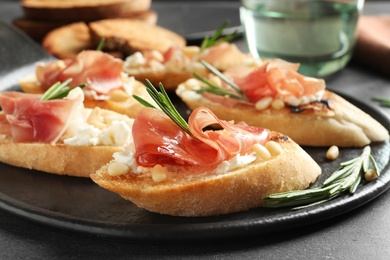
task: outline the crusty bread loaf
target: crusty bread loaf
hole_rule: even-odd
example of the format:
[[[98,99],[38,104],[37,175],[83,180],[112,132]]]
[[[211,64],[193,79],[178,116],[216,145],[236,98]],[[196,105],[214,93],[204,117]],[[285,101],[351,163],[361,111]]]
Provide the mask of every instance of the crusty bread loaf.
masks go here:
[[[151,4],[151,0],[66,0],[68,1],[60,0],[22,0],[21,4],[26,18],[30,20],[47,21],[66,21],[70,22],[85,21],[93,21],[108,18],[113,18],[128,17],[135,13],[143,12],[150,9]]]
[[[118,113],[127,115],[128,117],[133,118],[143,106],[130,95],[126,93],[123,89],[112,90],[108,95],[108,99],[102,99],[98,100],[93,98],[89,96],[85,96],[84,101],[84,106],[87,108],[92,108],[99,107],[103,109],[114,111]],[[24,92],[28,93],[41,94],[45,92],[41,87],[34,74],[31,74],[19,80],[19,84]],[[125,81],[128,81],[132,89],[132,94],[139,96],[153,104],[153,101],[148,94],[144,84],[138,81],[131,78],[126,78]]]
[[[67,175],[79,177],[89,177],[90,174],[94,173],[100,168],[112,159],[112,154],[123,149],[119,147],[99,146],[72,146],[61,144],[52,145],[41,143],[14,143],[4,136],[0,136],[0,161],[9,165],[42,171],[49,173],[61,175]]]
[[[305,151],[290,139],[282,138],[277,134],[273,133],[274,139],[282,149],[282,153],[264,161],[256,161],[244,167],[221,174],[201,174],[195,175],[187,174],[185,168],[178,168],[176,173],[168,173],[169,177],[165,180],[160,182],[153,181],[150,173],[130,173],[118,176],[111,176],[108,172],[109,164],[90,176],[92,180],[102,187],[117,193],[125,199],[131,201],[141,207],[153,212],[179,216],[210,216],[242,211],[261,206],[264,202],[263,198],[270,194],[279,192],[306,188],[315,181],[321,172],[320,168]]]
[[[324,111],[319,111],[309,110],[297,113],[293,113],[288,107],[278,110],[271,107],[261,111],[256,110],[254,106],[239,104],[233,107],[229,107],[209,100],[195,93],[189,87],[183,84],[179,86],[176,92],[181,99],[192,109],[200,106],[204,106],[210,108],[219,118],[227,120],[233,120],[237,122],[243,121],[250,125],[268,128],[282,133],[287,135],[300,145],[315,146],[326,146],[336,145],[342,147],[361,147],[374,142],[384,141],[389,139],[389,133],[383,126],[369,115],[333,92],[326,91],[323,99],[328,100],[331,108]]]
[[[108,50],[118,50],[126,56],[138,51],[153,50],[157,50],[163,52],[173,46],[186,46],[186,40],[181,36],[165,28],[130,19],[105,19],[89,23],[91,35],[91,40],[93,44],[98,44],[103,37],[105,40],[105,48]]]

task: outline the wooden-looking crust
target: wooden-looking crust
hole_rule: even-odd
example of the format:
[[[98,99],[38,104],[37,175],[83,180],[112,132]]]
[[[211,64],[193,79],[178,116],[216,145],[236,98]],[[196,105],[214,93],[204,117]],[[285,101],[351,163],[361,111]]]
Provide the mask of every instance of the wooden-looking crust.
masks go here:
[[[245,167],[222,174],[198,175],[187,176],[185,168],[173,177],[160,182],[154,182],[149,174],[128,174],[120,176],[112,176],[107,173],[108,164],[96,173],[91,175],[91,179],[102,187],[117,193],[124,198],[149,211],[178,216],[207,216],[224,214],[247,210],[261,206],[264,202],[263,197],[273,193],[306,188],[317,179],[321,172],[321,168],[317,164],[306,152],[290,139],[279,139],[278,143],[282,146],[283,153],[268,160],[255,162]]]
[[[89,176],[111,160],[114,152],[122,151],[122,147],[96,146],[72,146],[61,144],[57,144],[53,145],[41,143],[14,143],[4,136],[0,136],[0,161],[4,163],[18,167],[28,168],[54,174],[81,177],[89,177]]]
[[[312,110],[299,113],[292,113],[288,107],[281,110],[276,110],[271,108],[261,111],[255,109],[254,106],[240,105],[229,107],[213,102],[198,95],[194,95],[194,91],[186,89],[182,84],[176,92],[181,99],[188,105],[190,109],[194,109],[199,106],[204,106],[210,108],[219,118],[227,120],[233,120],[237,122],[243,121],[250,125],[262,127],[277,131],[287,135],[300,145],[315,146],[326,146],[336,145],[340,147],[362,147],[371,143],[384,141],[389,139],[389,133],[381,124],[366,113],[333,92],[326,91],[323,99],[330,101],[331,108],[330,113],[318,113]]]

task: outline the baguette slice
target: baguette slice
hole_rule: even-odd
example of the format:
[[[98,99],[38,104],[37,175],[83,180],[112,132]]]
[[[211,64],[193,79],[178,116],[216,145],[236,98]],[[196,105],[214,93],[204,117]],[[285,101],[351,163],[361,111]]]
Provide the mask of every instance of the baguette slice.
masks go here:
[[[238,104],[232,107],[219,103],[214,102],[197,94],[192,90],[183,84],[179,86],[176,92],[181,99],[192,109],[202,106],[208,107],[211,110],[219,117],[226,120],[243,121],[250,125],[268,128],[283,133],[287,135],[300,145],[311,146],[319,146],[326,147],[334,145],[341,147],[362,147],[373,142],[381,142],[389,139],[389,134],[386,128],[369,115],[340,96],[330,91],[325,91],[323,99],[329,102],[331,108],[325,108],[321,105],[318,105],[321,110],[311,110],[295,113],[288,107],[281,109],[275,109],[271,107],[263,110],[258,110],[253,106],[242,104]]]
[[[143,82],[146,78],[155,85],[162,83],[167,90],[175,90],[179,84],[192,77],[195,73],[201,76],[207,76],[208,70],[199,62],[202,60],[208,62],[216,68],[222,71],[234,66],[241,65],[254,66],[262,63],[261,60],[253,58],[250,54],[241,52],[236,45],[224,42],[203,49],[197,46],[186,46],[182,48],[174,47],[165,52],[154,50],[134,53],[126,58],[124,71],[128,74]]]
[[[33,106],[31,102],[15,102],[14,111],[0,111],[0,124],[3,128],[0,132],[0,162],[19,167],[37,170],[53,174],[83,177],[88,177],[111,160],[113,153],[123,151],[123,147],[128,138],[122,132],[130,132],[134,120],[124,115],[108,110],[98,108],[92,109],[83,108],[81,97],[84,93],[79,89],[75,89],[70,92],[78,96],[78,104],[69,112],[66,105],[62,108],[57,106],[51,107],[49,103],[41,106]],[[25,136],[25,126],[7,129],[10,124],[15,125],[14,121],[19,122],[21,121],[33,128],[35,134],[41,137],[50,136],[55,132],[47,132],[60,123],[62,117],[67,117],[68,122],[61,126],[62,131],[55,140],[45,142],[33,140],[20,139],[20,136]],[[25,100],[32,95],[21,93],[18,99]],[[43,129],[39,124],[42,119],[48,125]],[[32,109],[31,113],[28,109]]]
[[[178,167],[167,173],[168,178],[160,182],[152,180],[151,171],[135,174],[131,172],[123,175],[113,176],[109,173],[109,167],[118,162],[112,161],[90,176],[92,180],[102,187],[118,194],[125,199],[131,201],[140,207],[153,212],[177,216],[208,216],[225,214],[247,210],[261,206],[265,202],[263,198],[270,194],[280,192],[306,188],[317,179],[321,172],[320,167],[303,149],[290,139],[280,134],[272,132],[272,140],[278,143],[282,151],[280,154],[274,155],[269,159],[256,161],[245,166],[222,174],[203,174],[191,175],[185,167]]]
[[[81,20],[86,21],[93,21],[101,19],[110,18],[128,17],[135,13],[137,13],[149,10],[151,4],[151,0],[66,0],[68,1],[60,0],[23,0],[21,4],[26,18],[31,20],[46,21],[61,21],[76,22]]]
[[[56,28],[51,28],[53,27],[52,23],[40,22],[27,22],[23,20],[18,20],[17,25],[30,35],[36,34],[38,31],[40,35],[45,34],[41,37],[42,43],[42,47],[51,54],[60,59],[73,58],[77,56],[81,51],[91,49],[96,49],[98,45],[92,42],[89,27],[87,23],[82,21],[59,26]],[[144,12],[134,14],[127,19],[137,20],[154,25],[157,21],[157,13],[149,10]],[[112,50],[109,52],[115,55],[122,58],[123,54],[116,50]],[[38,28],[44,28],[42,33],[36,28]],[[32,30],[28,30],[30,25]],[[33,38],[39,38],[38,35]]]

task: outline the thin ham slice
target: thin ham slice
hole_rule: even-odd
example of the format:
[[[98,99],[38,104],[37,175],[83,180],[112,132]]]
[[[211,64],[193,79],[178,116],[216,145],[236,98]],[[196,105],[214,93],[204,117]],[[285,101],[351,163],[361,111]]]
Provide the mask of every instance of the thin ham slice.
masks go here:
[[[222,162],[230,159],[239,154],[243,155],[252,152],[252,147],[254,143],[259,143],[264,144],[268,138],[268,131],[262,128],[253,127],[242,124],[235,124],[218,119],[209,109],[201,107],[194,110],[190,116],[188,124],[193,137],[189,135],[178,126],[168,117],[162,112],[156,109],[150,108],[143,108],[139,113],[135,119],[132,130],[134,139],[135,151],[135,156],[138,164],[145,167],[152,167],[157,164],[168,165],[188,165],[215,168]],[[222,129],[204,131],[205,127],[217,125]]]
[[[37,64],[36,73],[37,78],[44,90],[48,89],[51,86],[58,81],[63,82],[69,78],[73,79],[69,86],[72,87],[86,83],[87,85],[86,89],[93,90],[100,94],[108,94],[111,90],[120,88],[124,85],[121,76],[123,68],[123,61],[108,54],[98,51],[89,50],[80,52],[76,58]]]
[[[69,124],[73,114],[82,103],[83,99],[82,90],[79,94],[72,98],[46,101],[39,101],[40,95],[36,95],[17,92],[4,92],[0,93],[0,105],[2,108],[0,119],[1,133],[9,135],[13,142],[35,142],[56,143],[66,130]]]

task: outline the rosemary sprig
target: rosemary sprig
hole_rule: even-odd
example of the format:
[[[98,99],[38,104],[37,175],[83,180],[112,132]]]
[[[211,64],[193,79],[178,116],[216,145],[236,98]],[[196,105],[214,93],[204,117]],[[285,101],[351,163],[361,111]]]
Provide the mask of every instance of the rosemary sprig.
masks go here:
[[[371,154],[371,150],[370,146],[366,146],[360,156],[345,162],[341,163],[339,168],[335,171],[326,179],[321,187],[319,187],[303,190],[292,191],[272,194],[264,198],[268,201],[264,205],[264,207],[294,207],[293,210],[296,210],[320,204],[335,198],[347,190],[350,194],[354,194],[358,186],[361,182],[365,173],[368,171],[371,164],[376,172],[377,176],[379,176],[379,170],[375,161]]]
[[[192,134],[189,129],[188,125],[186,121],[180,114],[176,109],[170,99],[164,88],[162,83],[159,84],[160,91],[158,91],[154,85],[148,80],[146,80],[147,84],[147,91],[151,97],[156,103],[163,112],[169,117],[180,127],[187,133],[192,136]],[[156,108],[156,107],[137,95],[133,95],[134,99],[135,99],[142,104],[147,107]]]
[[[374,97],[373,100],[379,102],[379,104],[386,107],[390,107],[390,99],[381,98],[377,97]]]
[[[61,83],[62,82],[58,82],[54,84],[41,96],[40,101],[46,101],[56,99],[60,99],[67,96],[71,89],[73,89],[68,86],[68,84],[73,80],[70,78],[65,81]],[[76,87],[84,88],[87,85],[85,84],[81,84],[77,86]]]
[[[199,90],[195,91],[199,94],[200,94],[204,92],[208,92],[219,95],[223,96],[227,96],[235,99],[244,100],[246,101],[247,99],[242,90],[231,80],[210,64],[203,60],[200,60],[201,64],[204,66],[211,72],[218,77],[223,81],[233,88],[234,91],[230,91],[217,85],[196,73],[196,72],[193,73],[196,78],[201,81],[207,85],[202,87]]]
[[[236,31],[235,31],[232,33],[225,36],[222,36],[224,30],[227,26],[228,24],[226,21],[222,26],[215,31],[214,35],[210,37],[206,36],[203,40],[200,46],[201,51],[206,49],[207,48],[215,45],[221,42],[229,42],[239,37],[240,35],[240,33]]]

